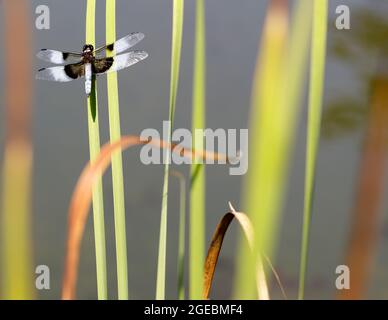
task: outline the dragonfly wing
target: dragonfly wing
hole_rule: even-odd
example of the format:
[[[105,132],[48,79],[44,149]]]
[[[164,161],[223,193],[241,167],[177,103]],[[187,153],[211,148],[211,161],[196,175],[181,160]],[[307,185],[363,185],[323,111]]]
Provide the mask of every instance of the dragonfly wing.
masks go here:
[[[101,59],[95,59],[93,66],[93,73],[99,74],[117,71],[128,67],[135,64],[140,61],[148,57],[148,53],[144,51],[133,51],[128,53],[122,54],[114,57],[110,57]]]
[[[84,63],[79,63],[77,64],[71,64],[64,66],[60,66],[40,69],[36,75],[36,79],[52,81],[63,82],[68,82],[76,79],[80,77],[84,76],[85,72]]]
[[[82,59],[82,54],[66,52],[48,49],[42,49],[37,53],[37,57],[45,61],[57,64],[73,63],[80,62]]]
[[[135,32],[137,33],[132,33],[122,38],[111,44],[103,46],[95,50],[95,55],[99,55],[103,54],[105,50],[109,53],[113,53],[118,54],[123,52],[135,45],[139,42],[144,38],[144,34],[139,32]]]

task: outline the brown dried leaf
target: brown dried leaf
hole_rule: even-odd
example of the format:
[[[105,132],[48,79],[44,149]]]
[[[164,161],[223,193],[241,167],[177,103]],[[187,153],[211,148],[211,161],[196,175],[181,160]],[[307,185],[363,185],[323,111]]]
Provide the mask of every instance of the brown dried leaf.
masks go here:
[[[215,270],[225,234],[230,224],[235,217],[241,227],[248,242],[250,249],[253,249],[254,234],[252,224],[247,215],[241,212],[237,212],[229,202],[230,212],[225,214],[217,226],[210,245],[205,263],[204,276],[204,283],[203,298],[208,299],[214,276]],[[257,293],[261,300],[270,300],[267,281],[265,276],[263,264],[261,256],[260,255],[256,265],[256,281]],[[265,258],[274,274],[284,296],[285,296],[285,293],[279,277],[268,258],[266,256]]]

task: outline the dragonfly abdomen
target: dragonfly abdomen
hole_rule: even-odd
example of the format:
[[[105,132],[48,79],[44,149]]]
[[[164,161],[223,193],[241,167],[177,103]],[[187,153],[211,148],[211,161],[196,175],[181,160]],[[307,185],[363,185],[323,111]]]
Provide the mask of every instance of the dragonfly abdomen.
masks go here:
[[[85,93],[89,96],[91,92],[92,80],[92,67],[90,63],[86,63],[85,66]]]

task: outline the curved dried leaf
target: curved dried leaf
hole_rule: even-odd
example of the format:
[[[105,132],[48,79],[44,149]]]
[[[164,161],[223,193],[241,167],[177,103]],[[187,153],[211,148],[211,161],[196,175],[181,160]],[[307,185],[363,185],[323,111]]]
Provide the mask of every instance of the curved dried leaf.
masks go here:
[[[217,226],[210,245],[205,263],[204,278],[203,298],[208,299],[214,275],[215,270],[225,234],[232,220],[233,220],[235,217],[241,227],[248,242],[250,249],[252,249],[254,237],[253,228],[248,216],[243,213],[235,211],[233,207],[229,203],[231,211],[225,214]],[[264,269],[261,257],[258,258],[256,266],[256,284],[258,295],[262,300],[269,300],[269,296],[268,287],[264,272]]]
[[[244,233],[251,251],[253,249],[254,234],[252,224],[247,215],[241,212],[237,212],[229,202],[230,212],[225,214],[217,226],[210,245],[205,263],[204,276],[204,281],[203,298],[208,299],[219,255],[225,234],[230,224],[234,218],[237,220]],[[261,255],[259,258],[256,264],[256,286],[258,295],[261,300],[269,300],[269,293]],[[284,297],[286,298],[286,294],[276,271],[267,256],[264,256],[278,283]]]

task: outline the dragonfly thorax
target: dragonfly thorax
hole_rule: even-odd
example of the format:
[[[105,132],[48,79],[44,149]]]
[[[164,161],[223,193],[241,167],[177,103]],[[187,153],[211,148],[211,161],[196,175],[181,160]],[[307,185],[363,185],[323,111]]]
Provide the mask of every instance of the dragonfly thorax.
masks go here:
[[[86,63],[92,63],[94,60],[94,49],[93,45],[90,45],[86,44],[85,46],[84,44],[82,56],[83,56],[83,62]]]

